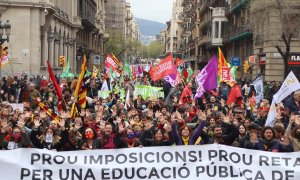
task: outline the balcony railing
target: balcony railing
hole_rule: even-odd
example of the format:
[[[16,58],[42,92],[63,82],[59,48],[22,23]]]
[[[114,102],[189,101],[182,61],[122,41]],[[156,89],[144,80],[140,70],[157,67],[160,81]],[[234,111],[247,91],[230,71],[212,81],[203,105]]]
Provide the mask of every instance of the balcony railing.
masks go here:
[[[253,35],[252,30],[251,32],[251,27],[248,23],[248,25],[243,25],[238,27],[233,31],[229,40],[232,42],[239,40],[243,38],[245,38]]]
[[[234,2],[233,0],[231,7],[231,11],[237,11],[241,9],[243,7],[248,4],[249,0],[235,0]]]

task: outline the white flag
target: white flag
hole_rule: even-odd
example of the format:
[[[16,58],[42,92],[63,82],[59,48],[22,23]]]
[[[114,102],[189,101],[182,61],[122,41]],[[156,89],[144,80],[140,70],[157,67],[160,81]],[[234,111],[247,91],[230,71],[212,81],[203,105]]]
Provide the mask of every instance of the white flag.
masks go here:
[[[102,91],[109,91],[108,85],[106,80],[105,80],[102,85],[101,90]]]
[[[127,107],[129,104],[129,100],[130,96],[129,89],[128,89],[125,101],[125,109],[127,109]]]
[[[261,76],[257,78],[253,81],[252,85],[254,86],[256,92],[255,97],[256,97],[255,99],[257,104],[261,102],[263,100],[264,96],[264,90],[263,81],[263,77]]]
[[[276,113],[276,108],[275,104],[277,104],[279,103],[288,96],[295,91],[299,89],[300,89],[300,84],[297,78],[292,71],[291,71],[283,83],[281,87],[277,93],[273,96],[273,98],[270,110],[269,111],[265,126],[269,126],[273,127],[275,121]]]

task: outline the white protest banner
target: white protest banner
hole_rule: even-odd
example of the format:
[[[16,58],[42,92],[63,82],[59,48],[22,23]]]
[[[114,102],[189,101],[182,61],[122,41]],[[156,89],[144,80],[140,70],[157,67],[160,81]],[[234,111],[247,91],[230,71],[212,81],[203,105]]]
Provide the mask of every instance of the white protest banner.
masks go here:
[[[132,179],[136,180],[143,179],[158,179],[163,180],[184,179],[188,180],[203,179],[207,180],[226,179],[235,180],[247,179],[268,180],[291,179],[300,179],[300,153],[276,153],[244,149],[227,146],[212,144],[212,145],[157,147],[134,148],[107,150],[100,150],[78,151],[58,152],[39,149],[19,149],[8,151],[0,151],[0,179],[9,180],[88,180],[111,179],[115,180]]]
[[[275,104],[277,104],[279,103],[288,96],[295,91],[299,89],[300,89],[300,84],[297,78],[292,71],[291,71],[287,77],[286,78],[278,92],[273,96],[273,98],[266,122],[265,126],[271,126],[271,128],[274,124],[276,115],[276,108]]]
[[[12,103],[8,105],[12,106],[13,110],[21,110],[19,111],[23,112],[24,106],[24,104],[22,103]]]
[[[263,100],[264,96],[263,92],[264,94],[263,78],[262,76],[261,76],[257,78],[253,81],[252,85],[254,86],[256,92],[255,99],[257,104],[261,102]]]

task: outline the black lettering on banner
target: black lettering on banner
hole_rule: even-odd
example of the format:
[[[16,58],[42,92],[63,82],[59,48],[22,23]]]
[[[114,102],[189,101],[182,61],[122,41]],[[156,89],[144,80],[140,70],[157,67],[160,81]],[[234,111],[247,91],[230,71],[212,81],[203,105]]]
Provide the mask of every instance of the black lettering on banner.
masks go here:
[[[156,153],[157,162],[155,163],[160,163],[160,159],[159,152]]]
[[[269,166],[268,160],[270,159],[266,156],[259,156],[259,166],[263,166],[263,162],[265,165],[265,166]]]
[[[137,153],[130,153],[129,156],[130,160],[128,161],[131,163],[136,163],[138,161],[137,156],[136,158]]]
[[[265,179],[261,171],[258,171],[254,179],[255,180],[265,180]]]
[[[125,168],[125,175],[126,179],[133,179],[135,175],[135,168],[133,167],[131,168]],[[129,169],[131,169],[131,175],[130,177]]]
[[[232,166],[230,166],[230,177],[239,177],[239,175],[237,174],[235,174],[234,169],[234,167]],[[240,171],[239,169],[240,175],[241,177],[243,175]]]
[[[90,160],[89,164],[102,164],[102,161],[103,157],[104,156],[100,155],[98,157],[97,155],[97,159],[95,156],[90,156],[89,158],[89,162]]]
[[[153,152],[149,152],[144,155],[145,161],[149,163],[153,163],[155,161],[153,160],[149,160],[148,157],[150,155],[154,156],[154,153]]]
[[[228,177],[227,167],[223,166],[219,166],[219,177],[224,178]]]
[[[230,153],[229,157],[231,161],[231,162],[235,163],[239,163],[241,160],[241,158],[239,154],[235,152],[231,153]]]
[[[227,156],[227,151],[223,150],[219,150],[219,161],[222,161],[223,158],[225,161],[228,161]]]
[[[94,177],[93,171],[89,168],[87,171],[86,175],[85,176],[84,180],[88,180],[86,179],[91,180],[89,179],[93,180],[96,180],[95,175]]]
[[[172,162],[174,157],[173,158],[173,154],[169,152],[164,152],[162,155],[162,160],[167,163]],[[166,157],[168,157],[169,155],[169,159],[166,159]]]
[[[216,158],[218,153],[217,152],[216,150],[209,150],[208,153],[209,161],[211,161],[215,158]]]
[[[289,166],[289,162],[291,159],[292,158],[283,157],[282,158],[285,162],[285,166]]]
[[[76,164],[78,159],[78,157],[76,156],[74,156],[74,160],[72,161],[70,156],[68,156],[68,163],[71,164]]]
[[[32,153],[31,156],[31,165],[32,165],[36,162],[40,160],[41,157],[40,154],[36,153]]]
[[[202,151],[198,151],[199,158],[199,162],[202,162]]]
[[[197,162],[196,151],[189,151],[188,154],[189,158],[189,162],[196,162],[196,160]]]
[[[272,180],[279,180],[286,179],[286,180],[290,179],[294,179],[294,171],[284,171],[284,173],[280,171],[272,171]]]
[[[65,180],[69,179],[70,174],[69,173],[69,169],[66,169],[66,176],[63,176],[63,170],[61,169],[59,169],[59,176],[60,180]]]
[[[171,175],[165,175],[165,170],[171,171],[170,170],[172,169],[169,167],[165,167],[161,169],[161,176],[164,178],[171,178]]]
[[[253,157],[254,156],[250,155],[243,154],[243,163],[246,165],[251,165],[252,163]],[[246,161],[246,156],[249,157],[248,161]]]
[[[123,173],[122,169],[118,168],[113,168],[112,171],[112,179],[121,179],[123,175]]]
[[[147,169],[145,167],[141,167],[137,169],[137,177],[141,179],[144,179],[148,177],[145,175],[142,176],[140,172],[142,170],[146,171]]]
[[[216,170],[217,172],[217,168],[218,167],[214,166],[213,167],[212,173],[210,173],[210,166],[207,166],[207,175],[210,177],[215,177],[217,173]]]
[[[31,173],[29,169],[23,168],[21,170],[21,178],[20,179],[22,180],[26,177],[30,176]]]
[[[59,164],[63,164],[65,161],[65,157],[60,155],[56,155],[56,157],[55,155],[53,159],[54,163]]]
[[[247,180],[252,180],[252,178],[246,175],[246,172],[247,174],[249,173],[252,174],[252,171],[248,169],[245,169],[245,170],[244,169],[242,173]],[[247,172],[249,172],[247,173]]]
[[[199,177],[203,172],[204,174],[205,168],[206,167],[201,166],[197,166],[196,169],[196,176]]]
[[[155,178],[152,176],[155,176],[158,180],[160,178],[157,171],[155,167],[152,167],[152,168],[149,174],[148,179],[150,179]]]
[[[104,168],[102,169],[101,170],[101,179],[105,180],[109,180],[110,179],[109,175],[111,175],[109,173],[110,169],[108,168]]]
[[[280,158],[278,157],[272,157],[272,166],[281,166],[280,162]]]
[[[51,160],[51,155],[49,154],[42,154],[42,163],[44,166],[45,162],[49,162],[47,163],[51,165],[52,164],[50,160]]]
[[[300,166],[300,158],[298,158],[300,157],[296,158],[295,162],[293,166],[293,167]]]
[[[116,162],[119,164],[123,164],[127,162],[127,156],[124,154],[118,154],[116,157]],[[123,162],[122,160],[123,157]]]
[[[177,176],[176,175],[176,167],[173,167],[173,177],[175,180]]]
[[[186,164],[185,162],[182,168],[181,166],[178,170],[178,173],[179,177],[183,178],[187,178],[190,174],[190,172],[188,168],[184,166],[186,166]],[[186,175],[183,175],[184,174]]]
[[[32,180],[40,180],[41,179],[40,174],[41,176],[41,170],[37,169],[33,169],[35,170],[32,170]]]
[[[43,180],[52,180],[52,176],[53,174],[52,170],[48,169],[45,169],[43,172]]]
[[[184,162],[186,162],[186,151],[183,151],[183,154],[182,154],[177,151],[175,153],[175,161],[178,162],[179,162],[179,159]]]
[[[105,164],[107,164],[114,161],[114,156],[112,155],[105,155]]]

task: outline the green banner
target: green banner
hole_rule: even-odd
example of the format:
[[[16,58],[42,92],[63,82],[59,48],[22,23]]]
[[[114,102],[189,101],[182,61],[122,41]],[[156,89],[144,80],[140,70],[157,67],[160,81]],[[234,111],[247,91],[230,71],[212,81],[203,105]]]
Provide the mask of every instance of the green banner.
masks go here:
[[[98,98],[106,99],[108,96],[109,98],[109,96],[111,92],[112,91],[98,91]]]
[[[160,97],[164,97],[164,95],[163,88],[161,87],[156,87],[141,85],[136,85],[135,87],[134,94],[134,98],[137,98],[138,95],[141,95],[143,99],[147,99],[149,96],[151,100],[155,100]]]

